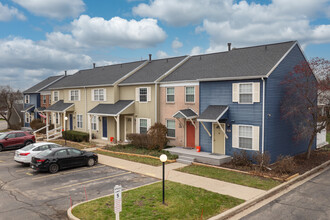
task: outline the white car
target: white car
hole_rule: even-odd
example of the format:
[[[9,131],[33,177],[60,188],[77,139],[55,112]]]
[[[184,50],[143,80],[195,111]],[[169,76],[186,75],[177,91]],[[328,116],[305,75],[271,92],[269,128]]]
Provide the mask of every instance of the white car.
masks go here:
[[[14,160],[19,163],[24,164],[30,164],[32,157],[35,156],[41,152],[45,150],[51,149],[54,148],[62,147],[63,146],[54,143],[48,142],[37,142],[39,143],[34,143],[26,146],[20,149],[15,151]]]

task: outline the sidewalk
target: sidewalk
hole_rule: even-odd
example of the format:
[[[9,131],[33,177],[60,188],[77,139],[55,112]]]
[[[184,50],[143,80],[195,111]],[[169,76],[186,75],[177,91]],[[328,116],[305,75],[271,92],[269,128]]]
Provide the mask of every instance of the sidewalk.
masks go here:
[[[174,170],[188,165],[178,163],[172,163],[165,166],[165,179],[168,180],[188,185],[205,189],[209,191],[215,192],[221,194],[227,195],[242,199],[247,201],[252,199],[266,192],[266,191],[249,187],[208,178],[176,171]],[[140,163],[130,161],[103,155],[98,153],[99,159],[99,163],[115,167],[137,173],[161,179],[162,177],[162,166],[157,167]]]

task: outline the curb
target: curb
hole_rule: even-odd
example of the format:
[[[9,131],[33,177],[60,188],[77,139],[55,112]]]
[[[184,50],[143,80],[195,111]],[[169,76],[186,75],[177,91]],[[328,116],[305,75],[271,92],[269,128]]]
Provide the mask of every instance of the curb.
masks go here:
[[[290,186],[320,171],[326,167],[330,165],[330,160],[322,164],[303,174],[293,178],[287,182],[282,184],[251,200],[245,202],[240,205],[237,206],[218,215],[209,218],[209,220],[220,220],[227,219],[260,202],[282,191],[286,189]]]
[[[92,199],[87,201],[83,201],[78,203],[67,209],[67,215],[70,220],[80,220],[80,219],[76,217],[72,214],[71,209],[73,209],[77,206],[88,202],[96,200],[102,198],[110,196],[111,196],[115,193],[113,193],[103,196]],[[130,191],[141,187],[142,187],[157,183],[157,182],[161,182],[159,181],[161,180],[150,183],[140,186],[125,190],[121,191],[124,192]]]

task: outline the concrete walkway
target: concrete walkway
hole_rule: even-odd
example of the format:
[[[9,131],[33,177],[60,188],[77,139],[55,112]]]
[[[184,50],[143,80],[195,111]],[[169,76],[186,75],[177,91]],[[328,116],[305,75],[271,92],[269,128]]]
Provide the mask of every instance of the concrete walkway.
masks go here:
[[[245,200],[250,200],[264,193],[264,190],[257,189],[235,184],[208,178],[176,171],[174,170],[188,165],[178,163],[173,163],[166,165],[165,178],[167,180],[201,188],[217,193],[231,196]],[[157,167],[140,163],[130,161],[108,156],[100,154],[98,154],[99,158],[99,163],[119,168],[133,172],[149,176],[155,177],[161,179],[162,177],[162,166]]]

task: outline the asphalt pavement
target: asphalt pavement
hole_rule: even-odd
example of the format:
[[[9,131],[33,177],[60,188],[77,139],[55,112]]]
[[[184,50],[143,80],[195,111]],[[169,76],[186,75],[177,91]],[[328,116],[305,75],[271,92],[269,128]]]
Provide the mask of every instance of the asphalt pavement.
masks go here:
[[[14,150],[0,152],[0,220],[14,220],[23,219],[27,220],[52,219],[67,219],[66,211],[70,206],[70,197],[73,204],[88,200],[113,193],[114,185],[122,185],[123,190],[132,188],[158,181],[158,179],[135,173],[129,171],[100,164],[93,167],[83,167],[72,169],[63,170],[55,174],[36,172],[29,168],[17,163],[13,160],[14,154]]]
[[[319,175],[311,179],[294,189],[244,217],[241,219],[248,220],[256,220],[265,219],[270,220],[274,219],[279,220],[283,219],[298,220],[330,219],[330,169],[328,169]]]

